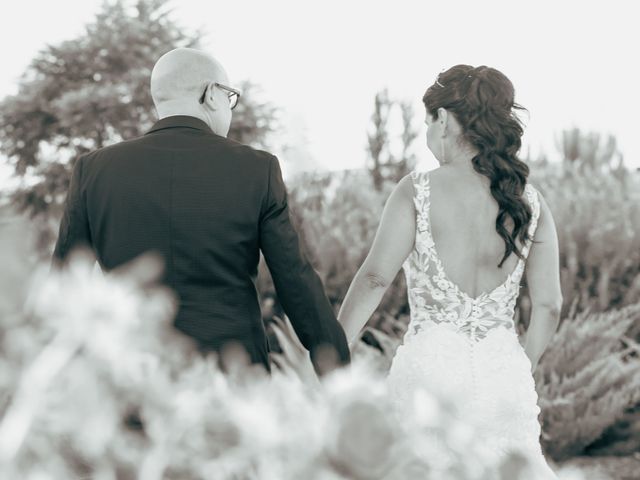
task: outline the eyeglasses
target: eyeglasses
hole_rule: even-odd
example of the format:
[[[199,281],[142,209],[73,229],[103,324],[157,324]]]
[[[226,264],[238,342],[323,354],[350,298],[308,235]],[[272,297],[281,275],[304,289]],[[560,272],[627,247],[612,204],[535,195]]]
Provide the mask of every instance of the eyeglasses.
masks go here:
[[[229,101],[230,109],[233,110],[237,106],[239,99],[241,95],[241,91],[231,87],[216,82],[214,85],[224,91],[227,95]],[[199,100],[199,104],[203,104],[205,100],[208,87],[207,85],[204,91]]]

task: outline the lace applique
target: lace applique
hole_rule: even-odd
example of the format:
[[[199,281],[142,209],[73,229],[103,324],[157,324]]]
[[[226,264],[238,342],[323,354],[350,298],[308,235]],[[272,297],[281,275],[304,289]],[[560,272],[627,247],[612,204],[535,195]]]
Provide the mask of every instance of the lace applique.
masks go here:
[[[463,333],[471,340],[479,340],[485,338],[489,331],[501,326],[515,331],[513,316],[525,263],[524,259],[519,259],[513,271],[509,274],[504,282],[489,292],[484,292],[473,299],[448,278],[436,250],[432,234],[429,215],[430,205],[430,189],[428,173],[418,173],[414,171],[411,175],[414,183],[414,200],[416,212],[416,235],[415,248],[403,266],[407,280],[409,302],[411,311],[411,321],[404,341],[423,330],[426,322],[446,324],[449,329]],[[535,188],[528,183],[525,188],[526,197],[532,208],[533,215],[528,230],[529,236],[533,238],[537,225],[540,209],[539,200]],[[526,259],[532,242],[527,241],[523,247],[523,255]]]

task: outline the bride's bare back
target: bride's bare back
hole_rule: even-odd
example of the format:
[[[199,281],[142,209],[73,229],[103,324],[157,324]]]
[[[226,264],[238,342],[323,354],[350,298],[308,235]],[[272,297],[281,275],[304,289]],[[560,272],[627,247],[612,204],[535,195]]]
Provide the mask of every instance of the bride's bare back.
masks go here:
[[[490,291],[504,282],[508,275],[515,269],[518,259],[515,254],[510,255],[499,269],[498,265],[505,253],[505,243],[496,231],[495,222],[499,208],[489,189],[489,179],[474,172],[462,173],[458,170],[441,167],[431,172],[431,207],[430,211],[431,227],[436,250],[448,277],[454,283],[465,293],[473,298]],[[523,246],[518,240],[517,245],[521,250]]]

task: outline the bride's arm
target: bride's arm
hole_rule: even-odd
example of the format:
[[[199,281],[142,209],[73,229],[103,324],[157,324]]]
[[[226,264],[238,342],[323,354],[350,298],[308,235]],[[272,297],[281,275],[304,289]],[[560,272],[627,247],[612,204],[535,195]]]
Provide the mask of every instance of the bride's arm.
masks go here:
[[[372,247],[366,259],[355,276],[350,286],[339,313],[338,319],[344,330],[348,341],[351,344],[377,308],[384,294],[413,248],[415,239],[415,210],[413,204],[413,186],[411,176],[406,176],[398,184],[387,201],[382,216]]]
[[[539,195],[541,207],[540,217],[535,237],[536,242],[532,245],[527,262],[526,271],[526,276],[532,308],[529,325],[525,339],[525,352],[531,361],[533,373],[539,360],[556,330],[559,322],[562,303],[562,297],[560,279],[558,238],[554,221],[549,208],[543,197]]]

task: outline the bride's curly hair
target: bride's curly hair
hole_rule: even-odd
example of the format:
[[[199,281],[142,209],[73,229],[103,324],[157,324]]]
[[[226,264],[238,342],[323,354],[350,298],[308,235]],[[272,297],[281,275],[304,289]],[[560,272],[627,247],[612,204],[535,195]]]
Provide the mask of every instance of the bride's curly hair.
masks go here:
[[[427,90],[423,98],[427,113],[436,121],[438,117],[438,109],[443,108],[452,113],[461,125],[463,138],[479,152],[472,159],[474,170],[490,178],[490,189],[500,208],[496,220],[496,231],[505,241],[505,254],[498,265],[499,269],[513,251],[519,258],[524,258],[514,241],[519,237],[522,243],[529,239],[528,228],[532,215],[531,209],[523,194],[529,172],[529,166],[517,157],[523,133],[523,125],[515,111],[526,109],[514,102],[514,87],[510,80],[498,70],[485,66],[474,67],[462,64],[455,66],[440,74],[435,82]],[[511,232],[506,228],[509,217],[514,224]]]

